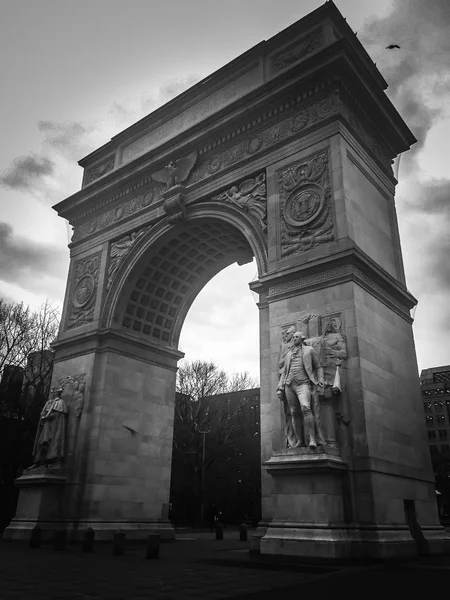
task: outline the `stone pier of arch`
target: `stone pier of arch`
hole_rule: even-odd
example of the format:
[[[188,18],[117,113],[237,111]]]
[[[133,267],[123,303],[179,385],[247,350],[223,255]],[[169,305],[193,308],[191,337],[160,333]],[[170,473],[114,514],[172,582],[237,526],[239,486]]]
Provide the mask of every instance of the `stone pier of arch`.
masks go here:
[[[194,298],[214,275],[235,261],[241,264],[257,259],[258,279],[250,285],[259,297],[263,517],[252,544],[264,554],[318,557],[394,557],[448,551],[450,539],[439,523],[434,482],[424,424],[410,310],[417,303],[406,287],[396,216],[392,160],[417,141],[385,94],[387,84],[334,4],[329,2],[267,41],[261,43],[126,130],[79,162],[84,171],[82,189],[54,207],[73,227],[70,266],[52,384],[62,386],[69,411],[66,459],[63,469],[25,474],[17,483],[21,488],[17,513],[6,534],[13,539],[26,538],[37,523],[50,536],[55,529],[66,528],[74,540],[89,526],[105,539],[120,529],[133,539],[158,530],[162,538],[174,539],[168,513],[176,374],[180,331]],[[302,331],[308,339],[325,339],[330,322],[343,344],[339,391],[322,408],[327,430],[327,444],[318,450],[286,447],[285,414],[277,396],[280,352],[287,331]]]

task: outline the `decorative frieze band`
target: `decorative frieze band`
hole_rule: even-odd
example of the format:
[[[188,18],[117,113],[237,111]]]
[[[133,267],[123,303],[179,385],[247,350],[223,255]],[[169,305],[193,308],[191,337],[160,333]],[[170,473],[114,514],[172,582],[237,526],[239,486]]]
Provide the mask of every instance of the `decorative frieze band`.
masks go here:
[[[269,288],[268,297],[270,298],[282,294],[315,285],[329,282],[330,281],[350,274],[352,269],[351,265],[344,265],[335,268],[310,275],[303,278],[294,280],[274,286]]]
[[[213,176],[245,159],[262,154],[277,144],[297,135],[329,117],[336,114],[342,114],[384,165],[390,163],[386,153],[365,130],[358,119],[340,97],[336,90],[319,100],[308,105],[303,104],[313,90],[307,90],[300,95],[274,107],[204,147],[198,150],[199,159],[186,182],[187,186],[191,185]],[[161,199],[163,189],[161,184],[152,181],[152,174],[147,173],[144,179],[102,201],[98,207],[92,204],[87,212],[94,212],[104,206],[124,197],[121,205],[79,223],[75,221],[72,241],[77,242],[129,216],[144,210]],[[140,188],[144,188],[142,192],[128,200],[124,198]],[[226,149],[214,152],[214,148],[218,148],[222,145],[228,145]],[[276,121],[264,129],[260,126],[270,121]],[[229,147],[229,142],[236,138],[236,143]],[[88,215],[84,211],[80,216]]]
[[[353,280],[366,289],[382,302],[386,304],[398,314],[404,318],[410,320],[410,316],[408,304],[408,300],[403,303],[395,298],[393,294],[389,292],[353,264],[346,264],[283,283],[270,287],[268,291],[267,297],[269,301],[278,297],[291,294],[299,290],[306,292],[310,290],[346,281]],[[390,287],[386,284],[386,288]]]
[[[146,191],[133,198],[126,200],[123,204],[86,221],[75,227],[72,242],[78,241],[86,237],[128,217],[148,208],[151,204],[155,203],[161,199],[163,186],[160,184],[153,184]]]

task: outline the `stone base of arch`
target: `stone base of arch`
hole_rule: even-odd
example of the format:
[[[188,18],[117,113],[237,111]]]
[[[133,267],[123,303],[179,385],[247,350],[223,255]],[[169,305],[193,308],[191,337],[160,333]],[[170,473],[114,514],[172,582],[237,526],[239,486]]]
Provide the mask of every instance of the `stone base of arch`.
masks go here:
[[[182,353],[172,349],[157,348],[150,342],[145,343],[129,334],[125,336],[112,330],[93,330],[75,338],[67,339],[61,338],[56,347],[56,359],[52,382],[60,384],[82,374],[90,391],[86,396],[78,414],[70,386],[64,386],[62,397],[68,405],[69,416],[66,439],[67,453],[64,469],[64,485],[58,491],[58,514],[50,514],[51,528],[46,516],[36,512],[39,502],[32,502],[36,514],[17,514],[8,534],[14,539],[25,539],[36,523],[51,529],[66,529],[70,540],[79,542],[85,529],[91,526],[98,540],[109,540],[119,530],[125,533],[127,539],[141,539],[150,533],[159,533],[162,540],[174,539],[174,530],[168,518],[174,414],[176,365]],[[36,484],[33,489],[37,495],[42,488]],[[47,477],[52,469],[46,469]]]
[[[252,550],[264,555],[301,557],[305,559],[352,559],[383,560],[409,558],[419,555],[440,554],[450,549],[450,539],[446,530],[430,517],[432,511],[428,508],[428,523],[420,526],[403,521],[401,514],[396,520],[387,518],[386,512],[391,510],[394,503],[403,511],[403,502],[398,499],[384,499],[373,496],[359,499],[360,505],[366,503],[366,511],[374,510],[376,517],[363,522],[355,522],[352,518],[351,480],[356,474],[349,472],[347,461],[325,452],[311,455],[277,453],[262,466],[272,479],[272,519],[260,527],[254,538]],[[417,495],[427,495],[427,486],[425,482],[413,482]],[[371,479],[383,479],[379,474],[371,473]],[[359,513],[364,512],[364,506],[359,506]]]

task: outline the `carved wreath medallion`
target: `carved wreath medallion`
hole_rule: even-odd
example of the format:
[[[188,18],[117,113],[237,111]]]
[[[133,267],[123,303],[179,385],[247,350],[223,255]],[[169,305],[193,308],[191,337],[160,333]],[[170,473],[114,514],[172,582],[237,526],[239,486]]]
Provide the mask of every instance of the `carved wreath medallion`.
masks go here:
[[[333,223],[331,207],[331,189],[327,148],[306,159],[288,166],[278,172],[278,177],[280,197],[281,237],[281,253],[282,257],[309,250],[328,242],[334,239]]]
[[[88,258],[80,260],[75,263],[74,274],[74,280],[69,308],[67,328],[69,329],[77,327],[93,321],[94,310],[97,293],[101,254],[99,253]]]

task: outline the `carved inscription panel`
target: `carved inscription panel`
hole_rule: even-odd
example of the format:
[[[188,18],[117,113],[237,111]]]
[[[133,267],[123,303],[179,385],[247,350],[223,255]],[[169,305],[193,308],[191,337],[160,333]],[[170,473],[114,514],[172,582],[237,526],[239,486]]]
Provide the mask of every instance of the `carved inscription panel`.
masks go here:
[[[122,157],[122,163],[125,163],[148,151],[174,136],[194,125],[253,89],[260,85],[260,72],[256,63],[245,72],[209,96],[183,111],[158,127],[154,128],[148,133],[123,148]]]

